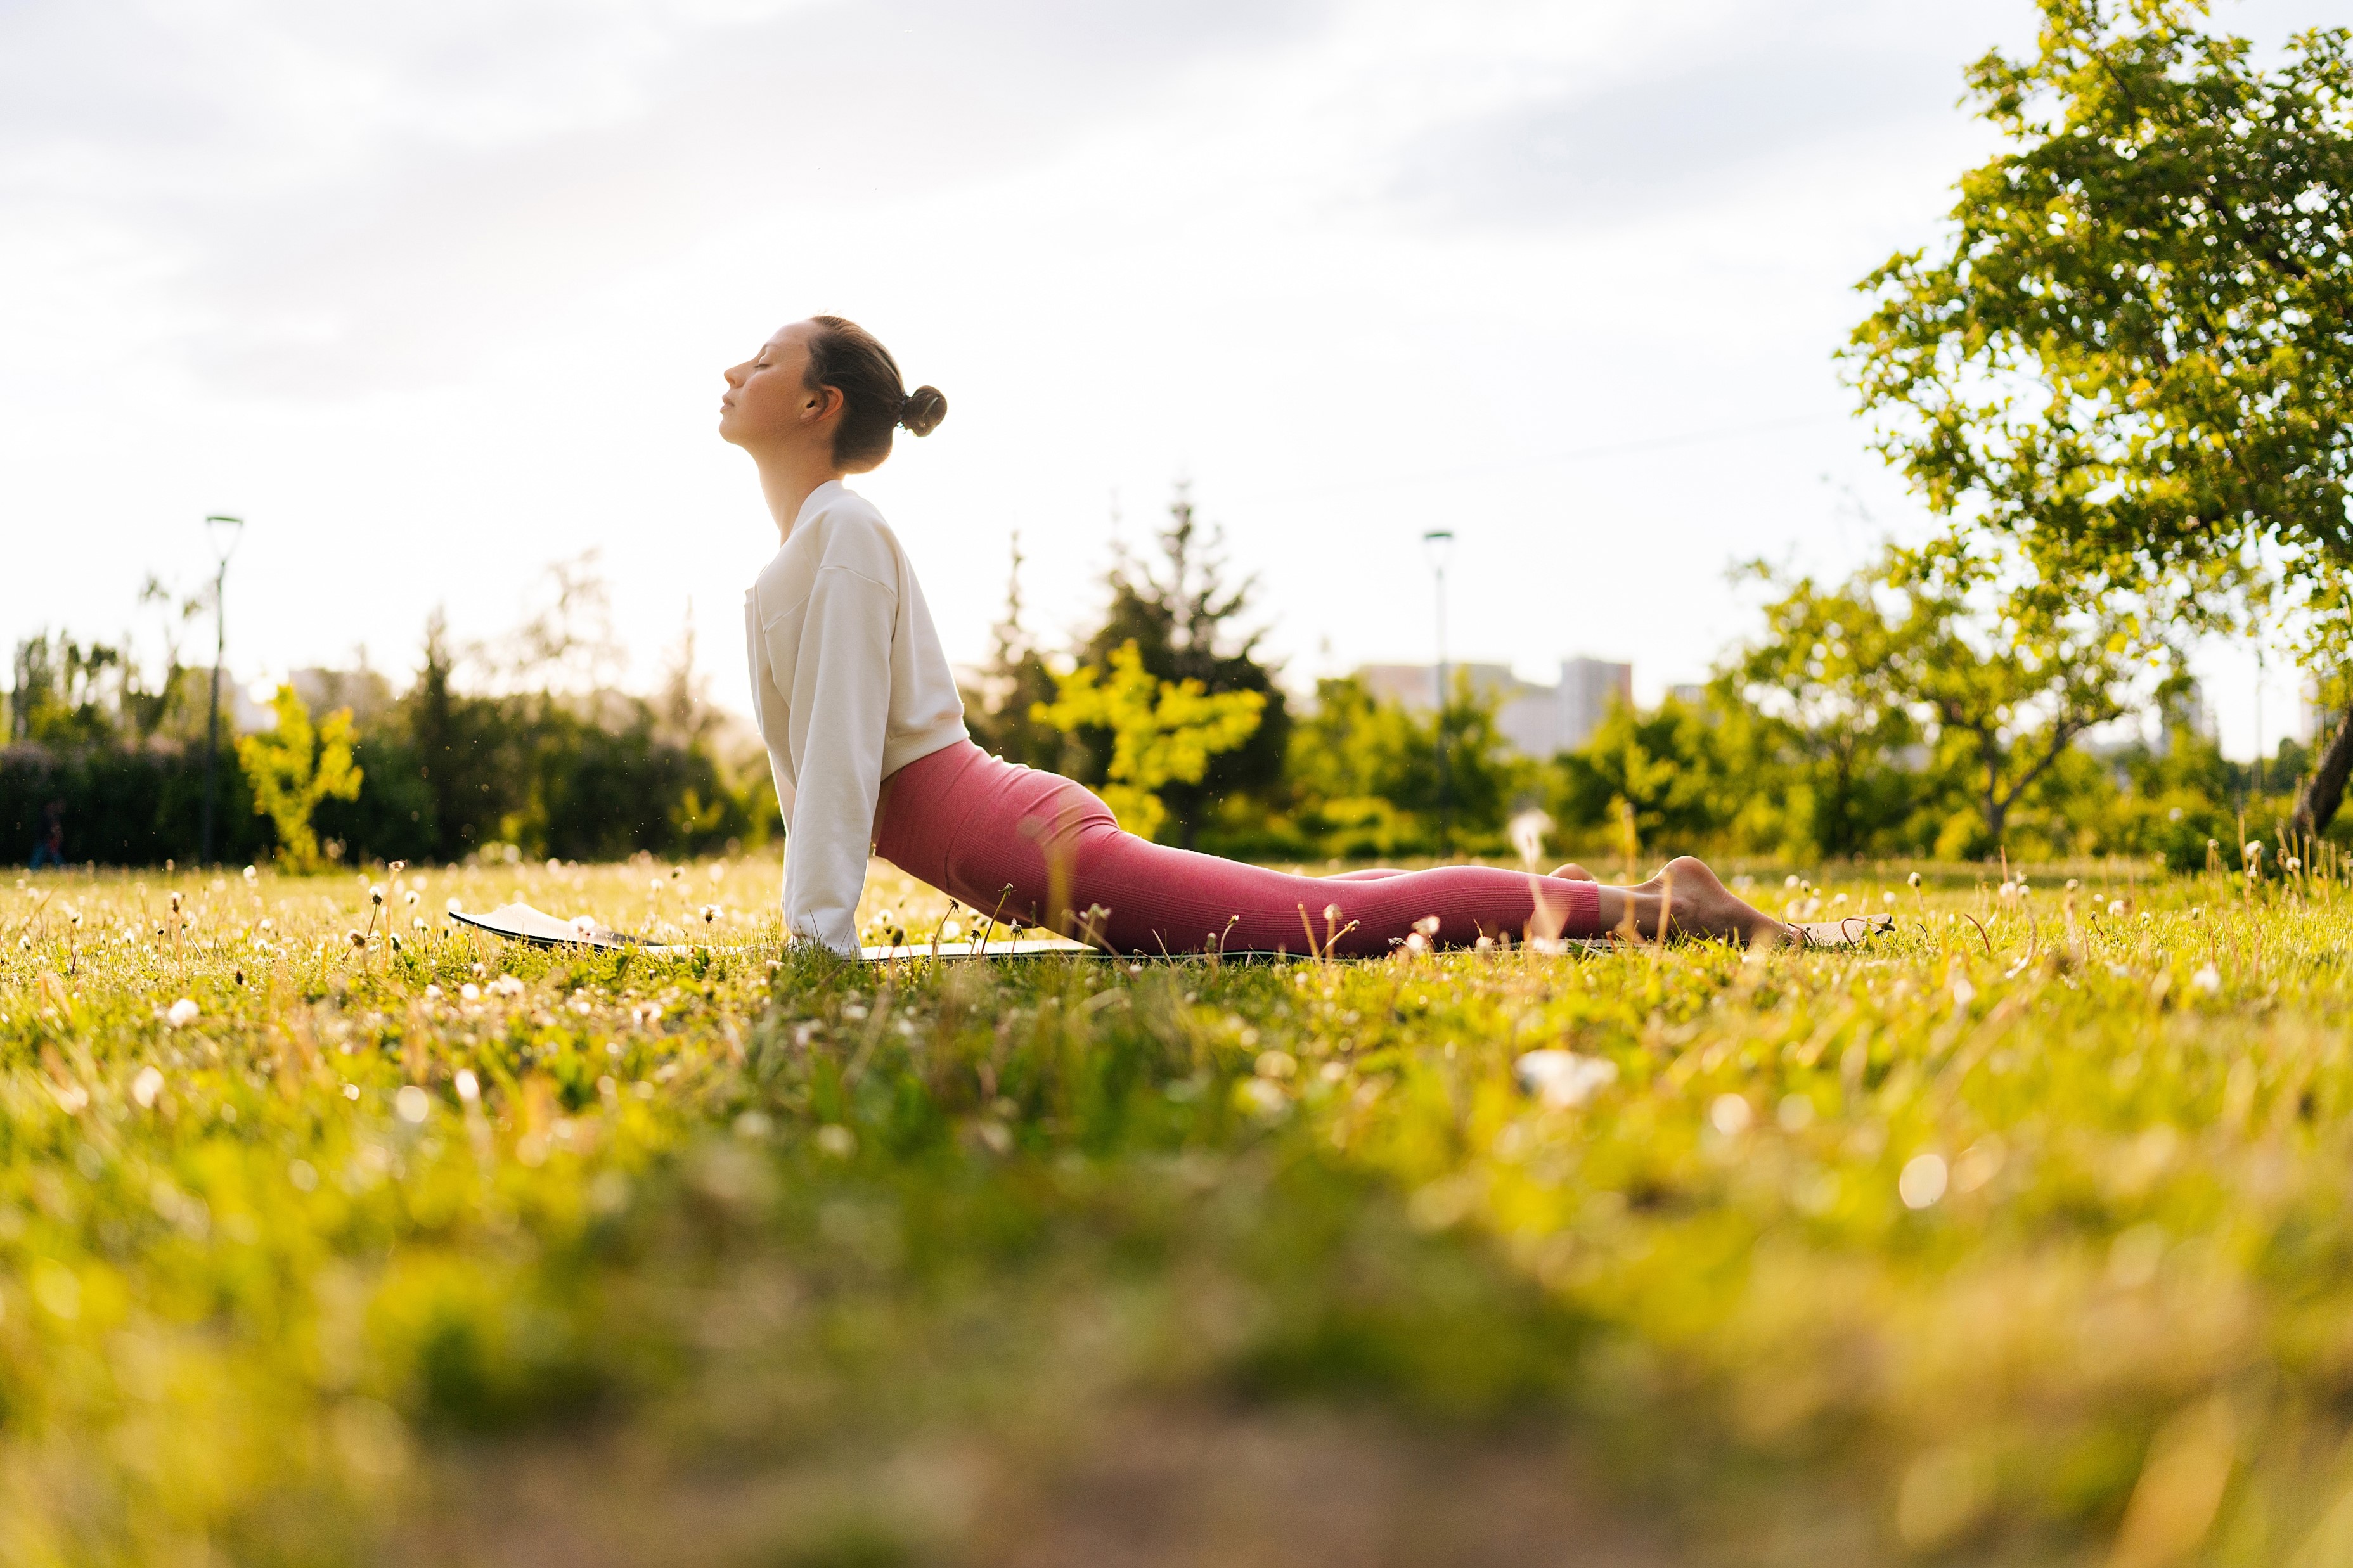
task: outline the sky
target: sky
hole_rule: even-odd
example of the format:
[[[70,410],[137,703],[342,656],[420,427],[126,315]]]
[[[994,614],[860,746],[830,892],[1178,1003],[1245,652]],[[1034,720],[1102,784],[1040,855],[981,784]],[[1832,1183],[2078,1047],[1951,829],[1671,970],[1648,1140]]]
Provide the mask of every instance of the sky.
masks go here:
[[[1755,616],[1726,568],[1752,557],[1834,573],[1932,523],[1871,450],[1832,355],[1863,310],[1852,285],[1893,252],[1934,241],[1958,175],[1995,149],[1959,100],[1965,62],[2032,39],[2028,0],[414,0],[391,7],[265,0],[0,0],[0,635],[160,636],[138,593],[150,573],[189,592],[211,573],[206,514],[247,519],[227,580],[229,665],[241,681],[362,661],[405,679],[437,607],[459,640],[495,638],[533,607],[552,563],[596,552],[633,683],[650,685],[691,623],[713,699],[744,706],[740,596],[777,542],[745,458],[713,435],[721,374],[783,322],[824,310],[859,319],[951,403],[946,423],[860,481],[906,542],[952,658],[985,657],[1018,531],[1030,630],[1051,643],[1090,625],[1114,543],[1147,544],[1180,482],[1260,586],[1261,615],[1289,681],[1433,655],[1435,593],[1421,535],[1451,529],[1448,652],[1541,677],[1575,654],[1631,660],[1641,699],[1702,676]],[[2274,745],[2296,711],[2294,679],[2245,647],[2204,647],[2198,662],[2232,754]],[[2266,45],[2313,23],[2353,23],[2353,0],[2219,0],[2217,19]]]

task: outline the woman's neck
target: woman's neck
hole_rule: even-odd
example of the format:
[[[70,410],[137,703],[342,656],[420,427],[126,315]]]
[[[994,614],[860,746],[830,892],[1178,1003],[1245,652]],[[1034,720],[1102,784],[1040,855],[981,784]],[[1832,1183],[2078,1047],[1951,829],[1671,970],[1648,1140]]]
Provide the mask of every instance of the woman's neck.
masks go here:
[[[814,491],[827,482],[842,479],[844,473],[828,459],[811,454],[793,452],[755,457],[764,497],[776,525],[781,544],[788,536],[803,505]]]

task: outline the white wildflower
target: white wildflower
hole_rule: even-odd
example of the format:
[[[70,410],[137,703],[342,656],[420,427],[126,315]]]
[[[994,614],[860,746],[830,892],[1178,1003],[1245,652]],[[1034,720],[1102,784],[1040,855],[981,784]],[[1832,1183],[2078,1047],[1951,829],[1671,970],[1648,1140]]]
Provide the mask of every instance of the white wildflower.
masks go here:
[[[1582,1104],[1600,1089],[1614,1081],[1620,1074],[1617,1063],[1607,1058],[1587,1056],[1561,1049],[1541,1049],[1522,1054],[1514,1063],[1514,1075],[1522,1089],[1551,1107],[1567,1108]]]
[[[1936,1204],[1946,1193],[1948,1177],[1947,1166],[1942,1156],[1935,1153],[1924,1153],[1915,1157],[1903,1167],[1898,1183],[1899,1195],[1906,1207],[1915,1210],[1925,1209]]]

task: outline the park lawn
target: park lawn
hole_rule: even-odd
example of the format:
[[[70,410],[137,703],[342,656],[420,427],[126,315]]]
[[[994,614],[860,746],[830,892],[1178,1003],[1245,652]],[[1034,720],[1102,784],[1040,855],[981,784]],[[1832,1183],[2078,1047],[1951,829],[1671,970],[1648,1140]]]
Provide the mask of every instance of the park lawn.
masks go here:
[[[1896,912],[1900,931],[1861,951],[1746,954],[1713,946],[1415,955],[1361,964],[1062,960],[862,967],[778,946],[773,865],[638,864],[321,877],[39,874],[0,909],[0,1563],[718,1562],[1388,1561],[1579,1561],[2327,1563],[2353,1559],[2352,902],[2333,880],[2037,876],[2028,894],[1858,868],[1771,900]],[[448,926],[439,913],[516,897],[715,948],[671,958],[528,950]],[[940,901],[881,868],[868,900],[920,937],[941,921]]]

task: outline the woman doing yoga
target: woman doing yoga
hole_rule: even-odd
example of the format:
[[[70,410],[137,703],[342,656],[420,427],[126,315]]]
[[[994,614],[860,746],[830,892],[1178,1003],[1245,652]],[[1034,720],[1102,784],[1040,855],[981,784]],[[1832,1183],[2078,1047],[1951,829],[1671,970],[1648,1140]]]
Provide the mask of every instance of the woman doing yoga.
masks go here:
[[[1079,783],[991,757],[968,738],[958,692],[907,553],[876,509],[842,482],[885,461],[897,427],[925,436],[945,416],[946,399],[930,385],[907,392],[892,356],[854,322],[822,315],[781,329],[748,361],[726,371],[719,433],[753,457],[781,547],[746,595],[745,619],[754,706],[788,829],[783,902],[787,933],[853,955],[859,946],[855,914],[871,851],[985,914],[1073,935],[1123,952],[1324,949],[1344,955],[1383,955],[1433,917],[1437,945],[1467,945],[1481,937],[1592,937],[1627,927],[1757,942],[1785,940],[1789,929],[1736,899],[1699,860],[1683,858],[1641,887],[1601,886],[1573,866],[1547,878],[1472,865],[1307,879],[1152,843],[1120,830],[1108,806]]]

